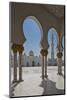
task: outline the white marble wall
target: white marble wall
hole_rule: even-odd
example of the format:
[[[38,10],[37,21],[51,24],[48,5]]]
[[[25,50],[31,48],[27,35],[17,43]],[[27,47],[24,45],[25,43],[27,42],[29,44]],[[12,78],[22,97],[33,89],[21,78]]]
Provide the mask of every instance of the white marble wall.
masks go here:
[[[23,55],[23,66],[28,66],[26,65],[31,66],[32,66],[32,62],[34,61],[34,66],[37,66],[39,62],[39,65],[41,65],[41,57],[35,56],[29,56]]]

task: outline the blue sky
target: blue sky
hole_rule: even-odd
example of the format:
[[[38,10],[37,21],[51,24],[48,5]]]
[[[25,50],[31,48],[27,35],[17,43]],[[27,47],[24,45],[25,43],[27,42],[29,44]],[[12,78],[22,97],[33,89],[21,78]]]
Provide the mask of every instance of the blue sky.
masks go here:
[[[48,42],[49,46],[48,51],[49,52],[48,57],[51,58],[51,49],[52,37],[52,32],[53,32],[53,38],[54,42],[53,40],[54,44],[54,56],[56,59],[56,55],[57,51],[56,53],[57,41],[57,33],[55,29],[54,28],[50,28],[52,29],[49,29],[48,34]],[[53,31],[52,31],[52,30],[53,30]]]
[[[34,50],[32,51],[36,54],[34,55],[39,55],[40,51],[40,47],[41,33],[39,27],[35,21],[29,18],[28,18],[24,21],[23,26],[24,35],[25,35],[27,41],[26,41],[24,45],[26,55],[27,54],[28,54],[30,50]]]
[[[33,19],[27,18],[24,20],[24,22],[22,26],[24,34],[26,38],[26,42],[24,44],[25,52],[28,56],[29,51],[32,50],[37,57],[40,53],[40,48],[41,50],[40,46],[41,34],[41,32],[38,25]],[[53,30],[54,36],[54,46],[55,58],[56,56],[56,50],[57,42],[56,35],[57,33],[56,32],[53,28],[54,32]],[[52,37],[51,33],[52,35],[52,31],[51,28],[48,32],[48,42],[50,46],[51,44],[52,40],[51,42]],[[51,56],[51,45],[48,50],[49,54],[48,55],[49,59]],[[63,41],[64,41],[64,40],[63,39]],[[64,44],[64,43],[63,42],[63,44]],[[56,33],[56,34],[55,34],[55,33]]]

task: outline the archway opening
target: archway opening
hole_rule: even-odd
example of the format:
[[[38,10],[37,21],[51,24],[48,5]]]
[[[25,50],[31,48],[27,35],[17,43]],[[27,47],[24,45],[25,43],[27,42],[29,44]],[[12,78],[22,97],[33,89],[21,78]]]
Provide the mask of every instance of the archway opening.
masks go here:
[[[40,46],[40,42],[43,35],[43,30],[42,30],[42,27],[39,21],[37,20],[37,18],[33,16],[29,16],[25,18],[25,19],[22,25],[22,29],[23,29],[23,31],[26,38],[26,42],[24,43],[24,50],[27,56],[29,56],[29,53],[30,51],[33,51],[34,54],[34,56],[38,56],[39,57],[40,54],[40,50],[41,48],[40,48],[41,46]],[[29,61],[29,57],[28,57],[28,61],[25,62],[28,62],[29,61],[29,63],[32,61]],[[34,62],[35,61],[35,57],[33,57]],[[27,59],[26,59],[27,60]],[[39,60],[39,59],[38,59]],[[36,63],[36,62],[35,62]],[[30,64],[29,65],[30,65]]]
[[[56,58],[57,53],[57,49],[58,39],[57,30],[56,32],[55,28],[50,28],[48,31],[48,42],[49,46],[48,51],[48,66],[55,65],[56,67],[57,63],[57,58],[56,60],[57,56]]]

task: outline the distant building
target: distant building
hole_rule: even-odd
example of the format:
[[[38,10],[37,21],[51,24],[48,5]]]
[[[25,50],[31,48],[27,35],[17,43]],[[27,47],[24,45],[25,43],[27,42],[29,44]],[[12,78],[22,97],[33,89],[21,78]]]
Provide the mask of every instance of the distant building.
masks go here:
[[[28,67],[32,66],[34,67],[35,66],[41,66],[42,65],[41,56],[39,55],[40,56],[35,56],[33,51],[31,50],[28,55],[28,57],[25,53],[22,55],[22,59],[21,63],[22,61],[22,66],[30,66]],[[48,66],[57,66],[57,57],[55,60],[54,55],[54,41],[53,34],[52,32],[52,37],[51,50],[51,58],[48,58],[47,62]],[[13,61],[13,56],[11,54],[11,66],[13,66],[13,63],[14,59]],[[19,65],[19,61],[17,56],[17,63],[18,61],[17,67]],[[62,59],[62,65],[64,65],[64,61]]]
[[[30,51],[28,57],[24,52],[24,54],[22,58],[23,60],[22,59],[23,63],[23,66],[41,66],[41,56],[37,57],[39,56],[35,56],[33,51],[32,50]]]

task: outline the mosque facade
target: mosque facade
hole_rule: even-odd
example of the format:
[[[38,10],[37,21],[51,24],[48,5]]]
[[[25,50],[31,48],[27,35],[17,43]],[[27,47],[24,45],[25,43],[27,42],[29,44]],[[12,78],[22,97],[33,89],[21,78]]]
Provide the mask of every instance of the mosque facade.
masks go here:
[[[24,52],[23,58],[22,62],[23,61],[22,65],[23,63],[23,66],[41,66],[42,65],[41,56],[39,55],[40,56],[35,56],[33,51],[31,50],[28,55],[28,57]],[[54,58],[54,33],[52,31],[52,37],[51,50],[51,58],[48,58],[47,64],[49,65],[47,66],[57,66],[57,59]]]
[[[23,64],[22,62],[23,66],[41,66],[41,56],[39,55],[40,56],[35,56],[33,51],[32,50],[30,51],[28,57],[24,52],[24,55],[22,57],[23,61],[22,59],[23,62]]]

